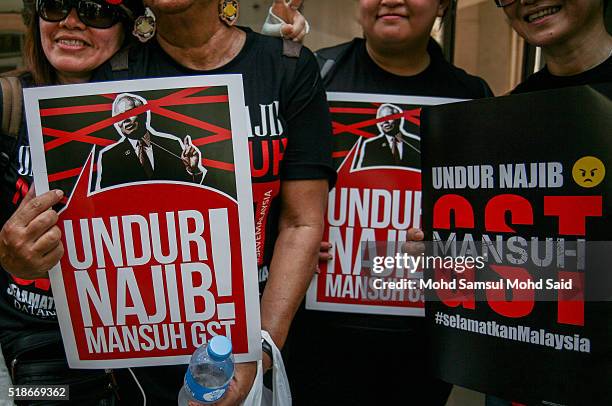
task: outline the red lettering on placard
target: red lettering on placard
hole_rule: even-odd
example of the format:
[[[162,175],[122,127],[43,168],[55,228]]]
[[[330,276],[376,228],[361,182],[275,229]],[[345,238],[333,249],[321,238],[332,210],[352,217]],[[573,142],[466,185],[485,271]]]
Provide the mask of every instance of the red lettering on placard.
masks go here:
[[[572,280],[572,289],[560,289],[558,292],[558,322],[564,324],[582,326],[584,325],[584,273],[570,272],[560,271],[558,274],[558,280]]]
[[[601,217],[603,210],[603,200],[601,196],[544,196],[544,216],[555,216],[559,218],[558,235],[586,236],[586,227],[587,217]],[[510,225],[534,225],[534,215],[531,203],[522,196],[507,194],[492,197],[485,207],[484,219],[486,231],[493,232],[517,233]],[[562,324],[584,326],[584,273],[559,271],[558,280],[572,280],[572,289],[559,289],[557,303],[558,307],[557,322]],[[439,198],[434,205],[433,228],[450,230],[450,227],[467,229],[474,228],[475,217],[471,203],[464,197],[454,194],[449,194]],[[491,289],[486,292],[487,301],[492,310],[503,317],[520,318],[531,314],[535,305],[535,291],[531,289],[521,289],[512,287],[512,299],[507,300],[505,290]],[[440,300],[449,307],[461,306],[467,309],[475,309],[474,292],[459,289],[455,291],[445,290],[436,290]],[[533,277],[526,268],[511,266],[491,265],[491,269],[505,279],[519,282],[532,282]],[[434,271],[436,280],[450,281],[453,277],[452,270],[438,270]],[[474,277],[473,270],[468,270],[464,274],[455,276],[473,281]],[[510,222],[506,222],[507,213],[510,213]]]
[[[586,232],[586,217],[601,217],[603,204],[602,200],[602,196],[544,196],[544,214],[547,216],[555,216],[559,217],[559,235],[585,236]]]
[[[459,195],[451,194],[442,197],[436,201],[433,211],[434,214],[433,227],[437,229],[451,229],[451,214],[454,214],[454,219],[455,227],[460,228],[474,228],[474,216],[472,206],[468,200]]]
[[[487,231],[515,233],[516,231],[507,224],[505,218],[508,212],[511,214],[512,224],[530,225],[533,224],[533,216],[532,207],[528,200],[520,196],[508,194],[494,196],[487,204],[485,210],[485,227]]]
[[[492,310],[503,316],[513,318],[518,318],[526,316],[530,314],[534,307],[534,303],[535,293],[533,289],[526,289],[512,288],[512,300],[506,300],[505,294],[505,290],[499,289],[488,289],[486,293],[488,303]],[[525,268],[508,266],[491,265],[492,270],[506,280],[511,280],[519,282],[531,282],[533,279],[531,275]]]
[[[455,290],[447,289],[436,289],[436,292],[441,301],[448,307],[460,307],[473,310],[476,308],[475,301],[475,295],[473,290],[461,289],[460,288]],[[454,269],[443,269],[435,268],[435,280],[438,281],[450,283],[454,274],[457,279],[462,279],[468,282],[474,282],[475,278],[474,268],[468,268],[461,274],[456,273]]]

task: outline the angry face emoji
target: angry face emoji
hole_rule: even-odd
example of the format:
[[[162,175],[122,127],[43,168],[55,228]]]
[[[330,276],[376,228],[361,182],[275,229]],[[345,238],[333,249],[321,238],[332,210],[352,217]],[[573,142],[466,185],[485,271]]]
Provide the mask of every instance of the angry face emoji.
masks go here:
[[[574,165],[572,171],[573,178],[578,185],[585,188],[591,188],[600,184],[605,179],[605,166],[601,160],[592,156],[585,156],[577,161]]]

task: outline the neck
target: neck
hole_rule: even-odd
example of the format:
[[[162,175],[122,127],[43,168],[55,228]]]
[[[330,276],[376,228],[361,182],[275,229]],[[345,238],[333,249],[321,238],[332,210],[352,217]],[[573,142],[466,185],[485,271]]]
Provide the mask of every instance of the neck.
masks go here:
[[[63,85],[72,84],[77,84],[90,82],[89,81],[91,77],[91,72],[83,73],[72,73],[62,72],[56,71],[57,79],[57,84]]]
[[[605,29],[602,23],[595,26],[588,32],[555,46],[543,47],[543,54],[545,58],[548,70],[554,75],[559,76],[569,76],[578,74],[589,70],[604,62],[611,56],[612,48],[612,38]]]
[[[412,47],[405,44],[390,46],[379,45],[368,40],[366,42],[366,49],[369,55],[376,64],[384,70],[399,76],[414,76],[424,71],[429,65],[431,61],[427,49],[427,42],[429,38],[426,41]]]
[[[241,30],[227,26],[218,19],[217,6],[214,2],[209,5],[195,6],[182,13],[170,14],[157,13],[157,40],[164,51],[181,65],[194,70],[211,70],[222,66],[229,62],[240,52],[246,40],[246,34]]]

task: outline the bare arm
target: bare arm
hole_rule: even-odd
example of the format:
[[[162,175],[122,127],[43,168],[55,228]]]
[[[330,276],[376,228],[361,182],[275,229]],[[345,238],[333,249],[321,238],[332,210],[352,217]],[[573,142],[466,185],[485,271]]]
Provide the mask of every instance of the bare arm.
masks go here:
[[[268,279],[261,302],[262,328],[269,332],[276,345],[280,348],[284,345],[292,320],[302,300],[314,272],[318,256],[319,247],[323,231],[323,218],[327,203],[328,185],[327,180],[303,180],[299,181],[282,181],[281,198],[282,204],[279,225],[279,235],[276,242]],[[246,397],[252,385],[256,372],[256,362],[236,364],[235,376],[225,396],[217,405],[221,406],[239,405]],[[265,370],[271,367],[271,359],[264,353],[263,364]]]
[[[279,225],[279,235],[276,242],[268,280],[261,301],[262,328],[270,333],[276,345],[280,348],[284,345],[291,323],[315,271],[324,224],[324,215],[327,203],[328,185],[327,180],[303,180],[299,181],[284,181],[281,190],[281,198],[282,204]]]

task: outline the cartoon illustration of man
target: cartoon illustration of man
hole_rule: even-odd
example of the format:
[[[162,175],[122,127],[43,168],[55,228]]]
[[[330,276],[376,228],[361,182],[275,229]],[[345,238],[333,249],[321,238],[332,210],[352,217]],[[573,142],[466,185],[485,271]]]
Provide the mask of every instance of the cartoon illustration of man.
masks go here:
[[[404,117],[392,118],[376,123],[379,130],[379,136],[362,141],[355,167],[355,169],[370,167],[393,166],[400,166],[420,170],[420,137],[409,133],[404,128]],[[389,117],[403,113],[401,108],[392,104],[386,103],[381,105],[377,111],[377,118]]]
[[[151,112],[148,110],[138,114],[124,119],[114,124],[121,137],[119,141],[103,149],[98,156],[96,190],[120,184],[153,180],[168,180],[190,182],[201,184],[207,171],[201,164],[201,153],[192,143],[189,135],[182,141],[176,136],[157,132],[151,126]],[[117,96],[113,102],[112,111],[113,117],[147,104],[145,99],[134,94],[124,93]]]

